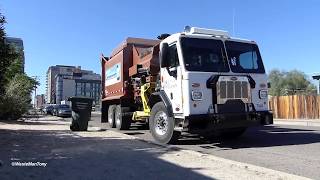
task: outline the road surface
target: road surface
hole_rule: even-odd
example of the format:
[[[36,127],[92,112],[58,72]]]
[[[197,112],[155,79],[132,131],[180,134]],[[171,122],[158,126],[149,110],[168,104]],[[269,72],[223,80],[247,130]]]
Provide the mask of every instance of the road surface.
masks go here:
[[[227,141],[218,139],[209,141],[195,135],[185,134],[183,138],[175,145],[169,145],[171,146],[183,149],[192,150],[240,162],[247,163],[272,169],[310,178],[315,179],[320,179],[320,127],[293,126],[283,125],[269,125],[271,126],[249,128],[244,135],[237,139]],[[153,141],[153,140],[148,130],[144,130],[141,125],[135,125],[130,130],[124,131],[118,131],[122,133],[135,136],[147,141]],[[100,114],[93,114],[90,126],[108,127],[106,124],[100,125]]]
[[[87,131],[80,131],[73,132],[69,130],[70,123],[70,119],[64,119],[50,116],[46,116],[35,119],[27,119],[23,121],[12,121],[0,122],[0,180],[7,180],[23,179],[27,180],[58,179],[64,180],[67,179],[129,179],[133,180],[148,179],[201,179],[205,180],[214,179],[226,179],[230,180],[247,179],[258,179],[265,180],[274,179],[285,180],[292,179],[303,180],[307,178],[265,168],[250,164],[237,162],[211,155],[201,153],[194,151],[155,145],[154,143],[147,143],[136,139],[136,137],[110,130],[101,130],[101,128],[89,127]]]

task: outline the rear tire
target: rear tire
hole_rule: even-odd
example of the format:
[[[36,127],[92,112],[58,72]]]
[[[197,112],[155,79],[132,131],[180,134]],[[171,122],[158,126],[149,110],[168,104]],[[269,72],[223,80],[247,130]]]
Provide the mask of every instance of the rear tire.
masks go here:
[[[131,117],[123,113],[129,112],[130,108],[126,107],[122,107],[119,105],[117,105],[115,111],[115,124],[117,129],[120,130],[128,130],[130,128],[131,122]]]
[[[115,124],[115,113],[116,105],[110,105],[108,109],[108,120],[109,126],[110,128],[114,128],[116,127]]]
[[[169,116],[168,112],[163,102],[157,102],[152,108],[149,120],[149,127],[152,135],[154,139],[158,142],[162,144],[171,144],[176,142],[180,136],[182,132],[176,131],[174,131],[175,121],[174,123],[174,118]]]

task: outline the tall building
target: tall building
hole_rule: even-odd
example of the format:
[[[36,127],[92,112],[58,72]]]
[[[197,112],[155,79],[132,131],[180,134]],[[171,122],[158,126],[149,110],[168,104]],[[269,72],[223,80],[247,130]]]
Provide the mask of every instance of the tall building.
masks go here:
[[[35,104],[34,103],[35,107],[35,108],[39,108],[43,107],[43,106],[45,103],[45,95],[43,94],[39,95],[38,94],[35,98],[35,102],[34,100]]]
[[[101,77],[100,75],[88,70],[82,70],[80,66],[73,66],[55,65],[57,66],[52,66],[48,68],[47,75],[47,91],[46,98],[48,103],[60,104],[62,100],[63,101],[67,100],[68,97],[73,96],[85,96],[94,98],[96,104],[100,101],[100,91]],[[86,89],[82,88],[80,91],[77,87],[79,87],[81,83],[86,85]]]
[[[24,49],[23,40],[21,38],[9,37],[5,37],[5,42],[15,48],[15,51],[20,54],[21,54],[22,67],[22,69],[24,73],[25,58],[24,53]]]

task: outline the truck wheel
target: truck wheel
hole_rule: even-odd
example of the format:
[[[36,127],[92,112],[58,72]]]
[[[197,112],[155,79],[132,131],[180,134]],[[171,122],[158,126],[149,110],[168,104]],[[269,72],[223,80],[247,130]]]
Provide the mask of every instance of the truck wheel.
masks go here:
[[[129,116],[124,115],[125,112],[129,112],[130,109],[127,107],[122,107],[119,105],[116,106],[115,115],[115,124],[117,129],[120,130],[128,130],[130,128],[131,122],[131,117]]]
[[[243,134],[246,130],[248,128],[235,128],[237,129],[233,129],[225,131],[221,133],[221,137],[225,139],[232,139],[237,138]]]
[[[158,142],[162,144],[171,144],[177,141],[181,133],[182,132],[174,131],[174,119],[173,117],[169,117],[169,115],[165,106],[163,102],[157,102],[152,108],[149,121],[149,127],[152,135],[154,139]]]
[[[115,113],[116,105],[110,105],[108,109],[108,120],[109,126],[110,128],[114,128],[116,127],[115,124]]]

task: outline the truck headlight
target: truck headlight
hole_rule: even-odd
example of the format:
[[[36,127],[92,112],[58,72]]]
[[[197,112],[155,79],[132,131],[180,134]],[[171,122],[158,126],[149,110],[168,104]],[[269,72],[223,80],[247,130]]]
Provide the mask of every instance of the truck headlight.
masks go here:
[[[268,91],[266,90],[260,90],[259,93],[259,98],[262,99],[266,99],[268,96]]]
[[[192,100],[197,101],[202,100],[202,92],[196,91],[192,91],[191,95],[192,93]]]

